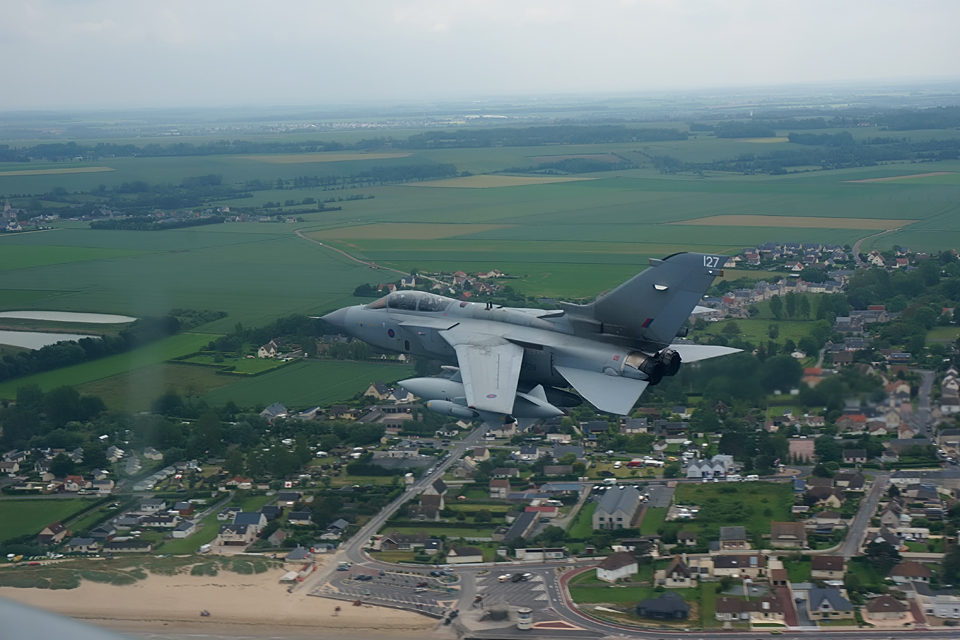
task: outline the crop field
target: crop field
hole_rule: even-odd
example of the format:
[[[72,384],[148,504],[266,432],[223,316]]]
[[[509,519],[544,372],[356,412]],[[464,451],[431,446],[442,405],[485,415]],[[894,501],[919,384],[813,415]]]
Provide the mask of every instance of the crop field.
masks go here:
[[[217,336],[208,334],[180,334],[129,352],[46,372],[7,381],[0,385],[0,399],[15,399],[17,388],[34,384],[38,385],[45,391],[64,385],[77,386],[162,362],[178,356],[185,355],[198,350]]]
[[[207,393],[204,397],[210,404],[219,405],[232,400],[239,406],[266,406],[275,402],[281,402],[289,408],[306,408],[347,399],[364,390],[373,382],[378,381],[389,383],[414,375],[413,366],[387,363],[330,361],[322,360],[293,364],[255,378],[241,380],[233,384]]]
[[[239,156],[240,158],[273,164],[291,164],[364,160],[379,160],[408,157],[411,153],[342,153],[334,152],[329,153],[287,154]]]
[[[622,161],[620,157],[611,153],[599,153],[595,154],[572,154],[550,155],[536,156],[529,159],[536,163],[544,163],[557,162],[570,159],[580,159],[598,161],[613,163],[617,163]]]
[[[886,177],[855,180],[847,181],[849,183],[864,183],[883,182],[924,179],[927,178],[945,176],[958,176],[953,172],[932,172],[928,173]],[[949,184],[955,184],[954,180],[942,183]]]
[[[508,227],[511,225],[481,224],[451,224],[386,223],[382,224],[371,224],[353,227],[341,227],[333,229],[305,234],[309,237],[321,240],[348,240],[352,241],[369,240],[423,240],[427,241],[469,235]]]
[[[12,239],[12,236],[0,237],[0,272],[11,270],[95,260],[106,260],[140,254],[138,250],[114,249],[52,245],[39,247],[9,243],[3,243],[4,239]]]
[[[32,500],[6,500],[0,501],[0,542],[28,534],[39,534],[44,527],[54,522],[66,520],[90,505],[90,501],[84,499],[74,498],[75,499],[55,500],[44,499]]]
[[[804,217],[786,216],[722,215],[671,223],[678,225],[730,226],[737,227],[784,227],[803,228],[884,230],[898,228],[916,222],[916,220],[881,220],[849,218]]]
[[[81,167],[65,167],[50,169],[39,169],[6,171],[0,171],[0,178],[11,176],[57,175],[81,173],[97,173],[114,171],[112,168],[104,166],[85,166]]]
[[[572,177],[538,176],[479,175],[478,175],[465,177],[409,183],[404,186],[421,187],[438,187],[479,189],[522,186],[559,183],[586,180],[591,178]]]
[[[169,392],[174,392],[184,397],[201,396],[213,390],[239,381],[241,378],[217,374],[215,369],[167,363],[161,363],[135,369],[83,384],[79,385],[78,389],[82,394],[99,396],[109,408],[133,412],[146,411],[157,397]]]
[[[744,525],[748,532],[769,533],[770,521],[791,521],[792,483],[758,482],[733,484],[728,483],[714,484],[682,484],[677,487],[674,499],[675,504],[698,505],[702,508],[698,518],[685,524],[685,529],[703,525],[702,519],[707,507],[713,506],[718,515],[735,511],[742,513],[742,519],[737,521],[719,521],[712,524],[735,525]],[[738,510],[737,504],[744,508]]]

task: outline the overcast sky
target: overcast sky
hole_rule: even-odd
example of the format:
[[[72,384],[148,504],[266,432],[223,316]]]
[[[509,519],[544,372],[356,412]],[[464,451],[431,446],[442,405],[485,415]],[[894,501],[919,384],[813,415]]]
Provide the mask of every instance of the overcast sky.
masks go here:
[[[780,85],[819,82],[957,78],[960,74],[960,0],[636,0],[576,2],[549,0],[260,1],[0,0],[0,109],[314,104],[484,97]]]

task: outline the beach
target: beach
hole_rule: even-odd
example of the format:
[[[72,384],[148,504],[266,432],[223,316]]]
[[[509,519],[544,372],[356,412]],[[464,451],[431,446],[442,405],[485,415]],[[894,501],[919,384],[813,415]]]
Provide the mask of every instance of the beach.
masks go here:
[[[350,603],[309,596],[303,590],[290,593],[278,581],[286,570],[273,569],[261,574],[245,575],[224,571],[213,577],[182,574],[171,576],[153,575],[130,586],[117,586],[84,581],[78,589],[64,590],[0,588],[1,597],[138,636],[160,638],[176,638],[199,634],[206,636],[295,638],[304,637],[344,638],[358,635],[396,638],[421,637],[435,628],[437,621],[415,613],[366,605],[357,607]],[[211,612],[209,617],[200,617],[202,609]]]

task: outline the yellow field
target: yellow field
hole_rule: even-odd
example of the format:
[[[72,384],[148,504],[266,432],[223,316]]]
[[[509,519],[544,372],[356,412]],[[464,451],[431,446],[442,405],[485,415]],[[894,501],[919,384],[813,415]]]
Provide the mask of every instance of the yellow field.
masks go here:
[[[590,178],[543,176],[515,176],[493,175],[476,175],[457,178],[413,183],[408,183],[404,186],[421,187],[474,188],[490,188],[546,184],[586,180],[592,179]]]
[[[739,215],[721,215],[669,223],[676,225],[724,226],[743,227],[782,227],[805,228],[846,229],[871,230],[883,230],[899,228],[917,221],[914,220],[869,219],[785,216]]]
[[[436,224],[406,223],[385,223],[345,227],[303,234],[313,239],[324,240],[380,240],[384,239],[395,240],[433,240],[453,237],[510,227],[515,225],[481,224]]]
[[[115,170],[109,167],[97,166],[89,166],[87,167],[68,167],[52,169],[42,169],[28,170],[8,171],[0,172],[0,177],[9,176],[27,176],[84,173],[109,172]]]
[[[905,180],[950,175],[954,175],[954,172],[933,172],[929,173],[907,175],[879,178],[845,181],[849,183],[863,183],[884,182]]]
[[[744,142],[763,144],[790,142],[787,137],[766,137],[764,138],[753,138],[743,139]]]
[[[390,152],[386,153],[329,153],[260,155],[239,156],[240,158],[276,164],[314,163],[359,160],[378,160],[408,157],[410,153]]]

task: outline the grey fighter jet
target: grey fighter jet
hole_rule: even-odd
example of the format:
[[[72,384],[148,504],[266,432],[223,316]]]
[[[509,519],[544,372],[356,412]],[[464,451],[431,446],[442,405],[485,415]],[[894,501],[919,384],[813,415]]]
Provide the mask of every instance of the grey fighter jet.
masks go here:
[[[444,378],[416,378],[400,382],[401,387],[426,400],[429,410],[464,419],[480,418],[489,424],[563,415],[563,408],[579,405],[581,396],[602,412],[628,414],[646,387],[677,373],[682,362],[693,362],[738,351],[727,347],[672,343],[725,262],[725,256],[681,252],[660,260],[651,260],[651,267],[586,306],[562,303],[559,310],[524,309],[461,301],[425,292],[397,291],[366,305],[343,308],[322,317],[332,326],[379,349],[435,359],[457,368],[453,376]],[[580,396],[566,390],[573,387]]]

